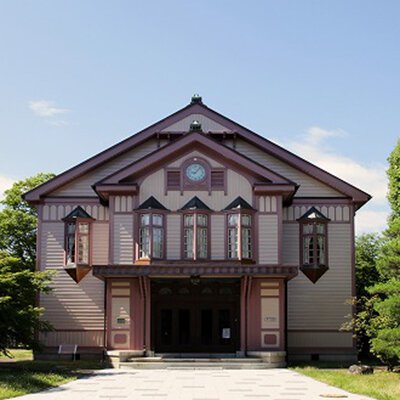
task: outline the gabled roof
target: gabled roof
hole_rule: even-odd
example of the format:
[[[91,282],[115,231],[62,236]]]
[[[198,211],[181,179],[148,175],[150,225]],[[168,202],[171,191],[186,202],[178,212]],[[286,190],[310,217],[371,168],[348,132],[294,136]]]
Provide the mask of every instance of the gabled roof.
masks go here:
[[[67,221],[76,220],[77,218],[94,219],[80,206],[78,206],[72,210],[68,215],[63,218],[63,221]]]
[[[331,220],[327,217],[317,209],[315,207],[311,207],[310,209],[299,218],[297,220],[299,221],[307,219],[312,220],[314,219],[315,220],[319,219],[320,220],[330,221]]]
[[[164,146],[134,162],[96,183],[95,185],[117,184],[121,182],[126,182],[128,178],[132,178],[141,174],[145,171],[158,168],[162,165],[165,159],[171,158],[171,154],[175,154],[177,158],[187,151],[192,151],[195,144],[199,150],[203,149],[212,154],[219,160],[225,159],[226,164],[235,165],[241,169],[246,171],[251,175],[256,175],[267,182],[284,185],[292,185],[294,191],[297,185],[293,182],[279,174],[276,173],[245,156],[233,149],[224,145],[201,132],[193,131],[184,135]]]
[[[133,148],[153,136],[166,129],[173,124],[192,114],[201,114],[217,123],[222,125],[239,137],[247,141],[291,166],[307,174],[342,193],[349,197],[359,206],[370,200],[371,196],[361,190],[305,160],[274,143],[213,110],[202,103],[201,99],[192,103],[134,135],[107,149],[59,175],[53,179],[37,187],[24,195],[25,200],[32,202],[39,202],[41,197],[51,192],[106,162],[107,162]]]
[[[241,197],[239,196],[229,204],[224,210],[242,209],[245,210],[254,210],[254,208],[246,201]]]
[[[151,196],[141,204],[137,209],[138,210],[156,209],[157,210],[167,210],[167,208],[160,203],[154,196]]]
[[[194,196],[191,200],[184,205],[180,210],[210,210],[210,208],[202,201],[196,196]]]

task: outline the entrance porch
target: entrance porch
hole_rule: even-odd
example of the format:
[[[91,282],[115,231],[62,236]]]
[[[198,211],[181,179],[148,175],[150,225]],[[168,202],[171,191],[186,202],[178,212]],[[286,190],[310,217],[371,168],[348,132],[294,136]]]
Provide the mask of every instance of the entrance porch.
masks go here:
[[[231,358],[256,357],[270,360],[277,359],[280,366],[284,364],[286,347],[285,312],[285,301],[286,281],[285,277],[256,277],[247,276],[233,276],[191,276],[180,277],[174,276],[160,276],[110,277],[106,278],[107,296],[106,318],[107,348],[110,356],[116,363],[132,359],[137,363],[137,357],[150,357],[156,362],[158,358],[173,358],[177,357],[190,358],[196,357],[226,359]]]

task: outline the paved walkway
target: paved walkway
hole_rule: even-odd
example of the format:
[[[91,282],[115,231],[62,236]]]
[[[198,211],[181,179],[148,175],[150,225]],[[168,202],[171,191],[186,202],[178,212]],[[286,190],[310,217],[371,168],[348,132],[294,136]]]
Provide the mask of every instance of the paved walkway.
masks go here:
[[[250,400],[254,399],[277,400],[322,400],[325,396],[320,395],[341,395],[350,400],[371,400],[365,396],[351,394],[340,389],[332,387],[292,371],[284,369],[260,370],[136,370],[129,371],[110,369],[106,369],[89,376],[43,392],[23,396],[13,399],[34,400],[146,400],[152,399],[185,400]]]

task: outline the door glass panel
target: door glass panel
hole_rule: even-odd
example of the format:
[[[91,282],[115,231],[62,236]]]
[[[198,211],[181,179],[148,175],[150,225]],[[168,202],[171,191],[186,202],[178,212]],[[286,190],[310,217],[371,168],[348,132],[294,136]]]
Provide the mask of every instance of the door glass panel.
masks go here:
[[[161,343],[164,345],[170,345],[172,342],[172,310],[170,309],[162,309],[161,312]]]
[[[179,340],[179,344],[189,344],[190,342],[190,310],[186,309],[180,309],[179,312]]]
[[[218,311],[219,331],[219,343],[222,344],[230,344],[232,339],[232,328],[231,323],[230,310],[228,309],[222,309]]]
[[[212,344],[213,324],[213,314],[212,309],[204,309],[202,310],[201,311],[201,344],[204,345],[208,345]]]

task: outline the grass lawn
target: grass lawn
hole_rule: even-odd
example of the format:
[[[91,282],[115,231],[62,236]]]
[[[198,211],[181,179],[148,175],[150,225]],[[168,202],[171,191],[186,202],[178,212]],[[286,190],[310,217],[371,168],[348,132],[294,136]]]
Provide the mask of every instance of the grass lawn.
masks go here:
[[[24,350],[12,351],[10,352],[16,356],[16,360],[9,362],[2,357],[0,361],[0,400],[40,391],[60,385],[84,375],[95,369],[103,368],[100,362],[90,361],[25,361],[32,358],[31,352]]]
[[[350,392],[365,395],[382,400],[400,400],[400,373],[388,372],[379,370],[370,375],[353,375],[348,373],[347,369],[338,369],[328,368],[318,365],[314,366],[310,366],[293,367],[292,369],[298,372],[316,379],[328,384],[341,388]]]
[[[11,359],[4,355],[0,355],[0,360],[3,361],[32,360],[33,358],[32,350],[22,349],[11,349],[9,351],[12,356],[12,359]]]

